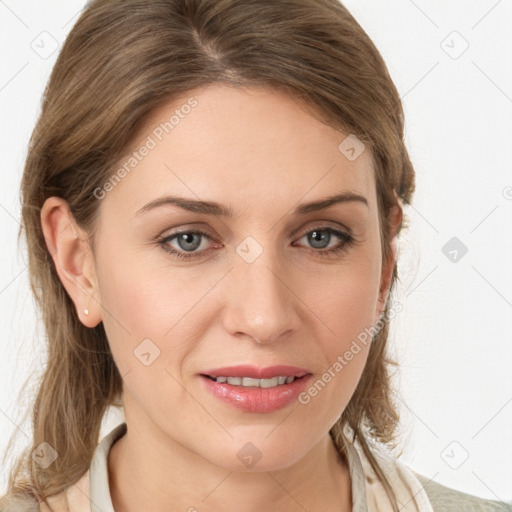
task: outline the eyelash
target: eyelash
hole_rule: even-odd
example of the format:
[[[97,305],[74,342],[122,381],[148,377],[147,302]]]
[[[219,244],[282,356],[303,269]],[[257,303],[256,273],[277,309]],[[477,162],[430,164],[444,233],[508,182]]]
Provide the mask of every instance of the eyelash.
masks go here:
[[[344,243],[340,246],[329,249],[318,250],[310,249],[311,252],[321,257],[328,257],[345,251],[352,246],[357,244],[358,242],[352,234],[346,233],[328,226],[318,226],[305,232],[298,238],[299,240],[305,236],[315,231],[324,231],[332,235],[333,234],[340,238]],[[178,259],[182,259],[186,260],[197,257],[199,257],[206,251],[202,251],[198,253],[183,253],[169,247],[168,242],[181,235],[186,234],[194,234],[206,237],[208,239],[212,238],[205,232],[201,230],[188,230],[186,231],[181,231],[165,237],[158,239],[157,242],[163,249],[167,253]]]

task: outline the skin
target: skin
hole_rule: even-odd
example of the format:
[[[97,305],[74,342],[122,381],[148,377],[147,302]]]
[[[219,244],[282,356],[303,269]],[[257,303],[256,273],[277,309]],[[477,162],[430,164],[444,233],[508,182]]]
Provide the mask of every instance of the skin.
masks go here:
[[[351,511],[351,482],[346,462],[338,455],[328,432],[351,398],[364,368],[370,344],[366,345],[334,379],[306,405],[295,403],[272,413],[246,413],[223,403],[205,391],[198,373],[209,368],[241,364],[261,366],[288,364],[308,368],[316,380],[348,349],[359,333],[374,325],[384,308],[396,255],[396,236],[393,240],[391,258],[382,266],[375,179],[369,150],[351,162],[337,148],[346,135],[322,123],[286,94],[259,87],[240,89],[215,84],[157,108],[133,138],[129,151],[139,148],[150,133],[192,95],[199,103],[101,202],[94,255],[90,249],[87,236],[75,223],[64,200],[54,197],[47,200],[41,212],[44,235],[62,281],[84,325],[92,327],[103,321],[114,358],[123,379],[127,434],[112,446],[108,460],[111,495],[116,512],[151,510],[338,511]],[[188,212],[170,204],[136,216],[141,206],[165,194],[218,202],[233,209],[235,216],[231,219]],[[179,229],[205,229],[211,238],[200,237],[195,259],[181,260],[167,253],[156,239],[175,233]],[[369,203],[347,202],[301,216],[291,214],[295,206],[345,191],[361,194]],[[321,246],[306,234],[325,226],[352,232],[358,243],[327,257],[317,254],[323,249],[344,245],[335,234]],[[248,235],[254,238],[264,251],[253,263],[247,263],[235,250]],[[160,349],[160,355],[147,367],[132,353],[147,337]],[[262,457],[250,470],[237,459],[237,451],[250,441],[260,450]],[[396,233],[402,217],[401,207],[394,208],[389,227]],[[176,238],[166,244],[186,254]]]

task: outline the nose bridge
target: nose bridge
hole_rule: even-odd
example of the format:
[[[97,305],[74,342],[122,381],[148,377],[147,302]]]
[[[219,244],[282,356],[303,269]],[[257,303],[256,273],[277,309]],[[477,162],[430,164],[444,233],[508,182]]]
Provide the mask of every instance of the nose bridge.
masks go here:
[[[228,301],[229,306],[226,318],[226,328],[234,335],[240,336],[243,334],[252,338],[262,344],[272,342],[285,333],[297,327],[298,317],[294,304],[294,297],[289,288],[289,274],[279,260],[277,251],[269,246],[264,247],[249,236],[237,248],[234,267],[229,277],[232,281],[231,296]]]

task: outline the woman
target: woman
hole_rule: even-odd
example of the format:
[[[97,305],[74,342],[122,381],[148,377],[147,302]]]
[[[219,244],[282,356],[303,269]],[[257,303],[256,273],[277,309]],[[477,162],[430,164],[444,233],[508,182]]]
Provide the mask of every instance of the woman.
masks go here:
[[[414,189],[414,172],[403,141],[403,114],[400,98],[377,49],[350,13],[335,0],[216,0],[98,0],[90,3],[67,38],[46,89],[41,116],[33,134],[22,183],[23,223],[27,238],[32,289],[40,305],[48,337],[48,364],[33,408],[34,439],[10,474],[9,491],[0,503],[4,511],[264,510],[357,511],[507,510],[511,507],[450,490],[409,469],[393,455],[399,418],[392,399],[387,351],[388,322],[400,308],[389,299],[396,279],[397,236],[403,225],[403,204],[410,204]],[[111,406],[124,410],[126,420],[97,444],[103,416]]]

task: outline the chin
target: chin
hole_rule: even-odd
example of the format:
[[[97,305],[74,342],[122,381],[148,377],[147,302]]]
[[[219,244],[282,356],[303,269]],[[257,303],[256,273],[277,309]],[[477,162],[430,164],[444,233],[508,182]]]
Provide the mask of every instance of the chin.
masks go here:
[[[253,472],[276,471],[288,468],[299,461],[308,451],[306,442],[303,437],[292,443],[289,436],[279,436],[274,433],[269,435],[269,431],[266,427],[264,432],[259,435],[255,434],[253,429],[250,435],[234,437],[233,442],[217,443],[217,450],[213,451],[210,444],[203,456],[212,463],[234,472]]]

